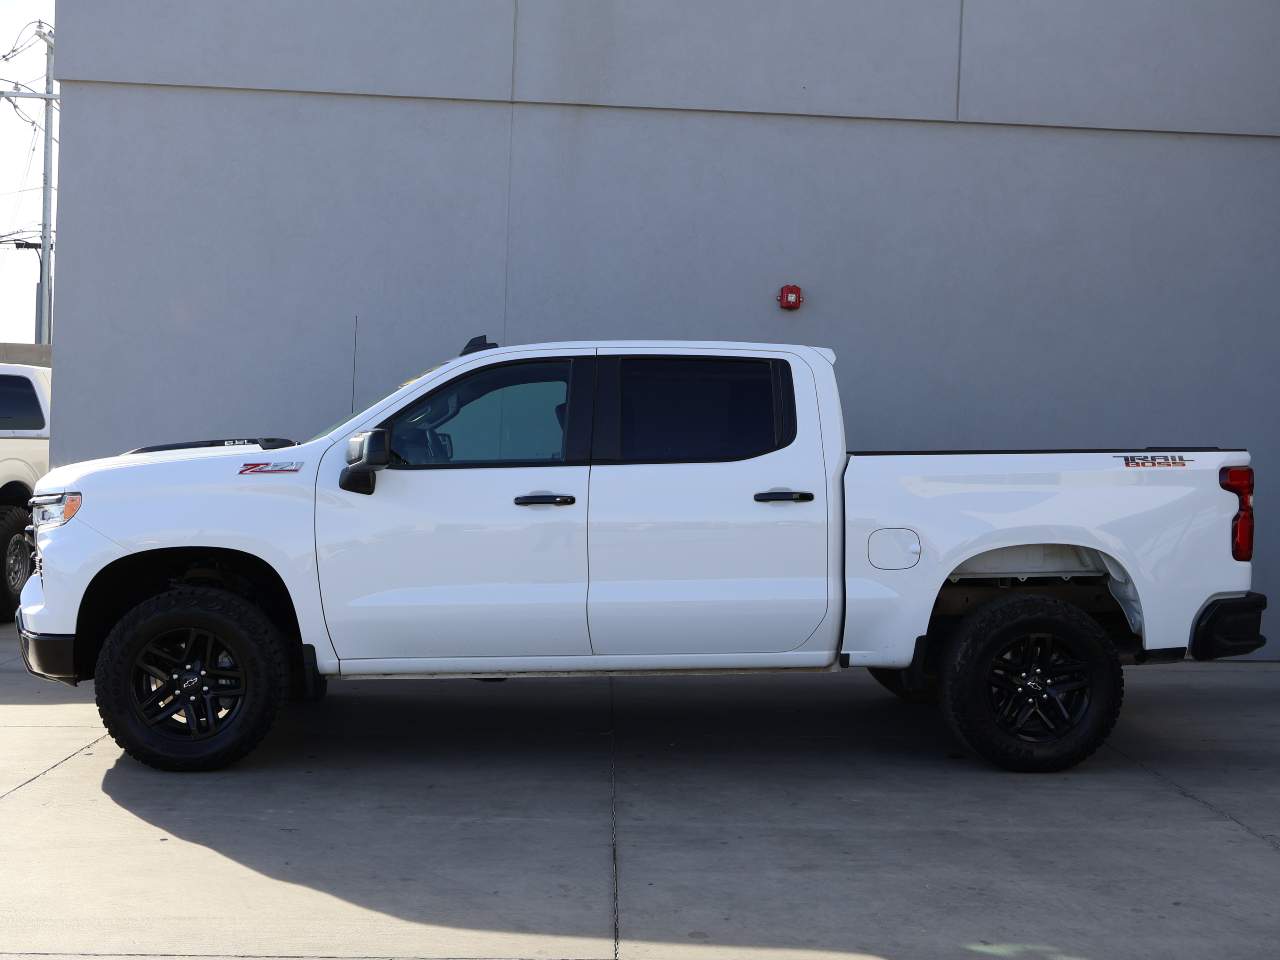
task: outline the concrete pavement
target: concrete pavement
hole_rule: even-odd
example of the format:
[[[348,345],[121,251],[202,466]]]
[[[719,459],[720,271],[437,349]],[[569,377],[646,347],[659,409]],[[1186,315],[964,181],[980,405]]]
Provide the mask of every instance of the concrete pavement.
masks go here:
[[[1127,704],[1111,746],[1078,770],[1044,777],[996,771],[959,751],[932,709],[902,706],[861,673],[833,676],[334,683],[322,704],[291,705],[263,747],[230,771],[196,775],[162,774],[129,761],[101,731],[89,684],[72,690],[26,676],[8,627],[0,639],[0,956],[575,958],[1087,958],[1256,958],[1280,954],[1280,663],[1190,664],[1129,669]]]

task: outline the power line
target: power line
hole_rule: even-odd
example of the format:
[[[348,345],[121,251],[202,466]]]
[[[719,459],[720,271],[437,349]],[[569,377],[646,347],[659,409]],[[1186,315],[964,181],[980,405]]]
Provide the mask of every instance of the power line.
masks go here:
[[[45,133],[45,128],[41,124],[21,109],[13,99],[9,98],[5,98],[20,119],[31,125],[32,128],[40,133]],[[60,142],[57,137],[50,136],[54,143],[60,146]],[[1,91],[0,96],[4,96]]]
[[[0,197],[6,197],[37,191],[43,188],[39,186],[35,186],[27,187],[25,186],[16,190],[4,192],[0,192]],[[54,186],[54,192],[57,192],[57,188]]]
[[[0,56],[0,61],[8,61],[39,41],[38,31],[40,27],[45,26],[41,20],[34,20],[29,22],[21,28],[10,50],[6,53]],[[37,28],[37,34],[28,39],[24,44],[22,38],[26,30],[33,26]]]

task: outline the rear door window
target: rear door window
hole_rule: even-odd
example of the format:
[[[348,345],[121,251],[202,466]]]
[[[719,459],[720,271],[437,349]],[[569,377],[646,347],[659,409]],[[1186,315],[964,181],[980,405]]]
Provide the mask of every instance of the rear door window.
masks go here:
[[[794,399],[789,365],[781,360],[701,357],[622,357],[610,364],[602,357],[595,458],[596,462],[639,463],[719,462],[752,458],[787,446],[795,437]]]

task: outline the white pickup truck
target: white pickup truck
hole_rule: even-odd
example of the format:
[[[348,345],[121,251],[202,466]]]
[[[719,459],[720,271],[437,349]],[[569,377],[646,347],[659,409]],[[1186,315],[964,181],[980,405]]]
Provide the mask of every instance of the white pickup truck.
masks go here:
[[[55,469],[40,481],[34,498],[37,571],[23,589],[18,630],[29,670],[67,683],[94,678],[99,710],[112,737],[137,760],[165,769],[212,769],[242,756],[263,738],[286,697],[319,697],[329,677],[493,678],[579,674],[841,671],[865,666],[904,700],[939,700],[956,736],[992,762],[1014,770],[1059,770],[1083,760],[1107,738],[1122,705],[1122,664],[1238,655],[1259,648],[1263,596],[1251,592],[1253,474],[1246,451],[1210,449],[848,454],[832,351],[801,346],[691,342],[568,343],[497,348],[478,337],[462,354],[310,441],[232,440],[167,445]]]
[[[46,367],[13,363],[0,363],[0,548],[3,552],[4,576],[0,589],[0,620],[11,620],[19,603],[20,592],[31,571],[31,546],[26,529],[30,522],[28,503],[38,479],[48,470],[51,397],[51,370]]]

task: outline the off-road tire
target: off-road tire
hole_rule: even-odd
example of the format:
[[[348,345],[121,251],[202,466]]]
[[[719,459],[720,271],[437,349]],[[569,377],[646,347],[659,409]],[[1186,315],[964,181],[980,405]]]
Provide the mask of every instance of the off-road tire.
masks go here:
[[[16,506],[2,506],[0,510],[0,544],[3,548],[4,573],[2,593],[0,597],[0,622],[12,621],[19,605],[22,587],[31,571],[31,550],[26,538],[25,529],[30,524],[29,513],[25,508]],[[20,577],[21,582],[16,582],[10,562],[25,558],[25,575]],[[21,557],[10,555],[17,550]]]
[[[1085,760],[1101,746],[1115,726],[1123,699],[1123,673],[1116,650],[1099,623],[1076,605],[1048,597],[1028,594],[1014,594],[991,602],[969,615],[952,638],[944,658],[941,680],[942,710],[956,737],[984,758],[1005,769],[1024,772],[1049,772],[1067,769]],[[1005,659],[997,669],[998,658],[1021,638],[1049,636],[1063,653],[1061,662],[1075,662],[1086,665],[1071,675],[1088,683],[1084,703],[1077,699],[1078,719],[1070,726],[1059,712],[1051,715],[1066,727],[1060,735],[1043,742],[1031,742],[1011,732],[997,720],[997,699],[1013,695],[992,684],[1003,679]],[[1054,707],[1053,689],[1046,693],[1034,690],[1034,701]]]
[[[868,671],[873,678],[902,701],[914,705],[936,705],[939,701],[939,694],[936,683],[928,682],[923,686],[912,686],[907,683],[905,670],[886,668],[868,667]]]
[[[227,766],[252,750],[268,733],[289,690],[288,658],[283,638],[259,608],[237,595],[217,588],[185,586],[152,597],[132,609],[113,627],[98,656],[95,677],[97,707],[105,727],[117,744],[134,759],[158,769],[176,771],[211,770]],[[134,699],[135,660],[148,644],[170,632],[191,628],[214,633],[233,653],[243,677],[243,695],[233,720],[206,739],[182,740],[167,736],[145,722]]]

